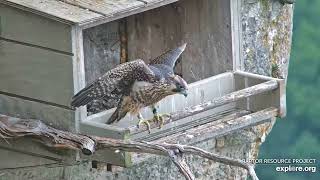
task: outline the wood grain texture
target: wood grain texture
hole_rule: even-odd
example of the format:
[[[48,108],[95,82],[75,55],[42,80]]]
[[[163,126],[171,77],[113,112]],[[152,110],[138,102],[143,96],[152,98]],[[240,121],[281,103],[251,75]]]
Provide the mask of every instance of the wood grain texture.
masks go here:
[[[73,95],[72,62],[72,56],[64,55],[58,53],[22,45],[9,42],[1,41],[0,44],[0,78],[1,82],[0,87],[0,91],[19,95],[66,106],[70,106],[70,100]]]
[[[83,46],[85,67],[86,83],[88,84],[97,79],[105,73],[120,64],[120,48],[119,25],[119,21],[114,21],[116,22],[112,22],[87,29],[83,31]]]
[[[0,139],[0,156],[2,161],[7,163],[0,163],[0,172],[12,169],[26,169],[37,166],[59,166],[68,159],[70,162],[75,160],[75,153],[70,151],[61,151],[48,148],[39,143],[31,141],[31,138],[25,138],[27,139],[8,140]]]
[[[183,37],[181,26],[178,18],[180,15],[176,9],[176,3],[162,7],[126,18],[127,19],[128,41],[128,60],[132,60],[140,58],[148,62],[152,59],[160,55],[166,51],[177,47],[183,43]],[[180,63],[177,64],[175,71],[176,73],[181,74],[182,72]]]
[[[179,21],[184,22],[185,36],[186,41],[190,42],[189,49],[189,54],[184,54],[184,57],[190,57],[183,60],[182,69],[184,77],[189,81],[194,81],[222,73],[232,69],[232,43],[230,23],[231,23],[230,14],[230,1],[220,0],[205,0],[197,1],[189,0],[187,1],[181,2],[184,14],[187,14]]]
[[[1,26],[0,37],[34,45],[50,48],[65,52],[72,53],[71,32],[71,26],[45,18],[38,15],[11,7],[0,3],[0,13],[1,21],[0,28]]]
[[[132,135],[131,137],[133,140],[150,141],[154,141],[171,136],[182,134],[200,126],[206,125],[207,124],[216,125],[220,127],[226,119],[233,119],[249,113],[248,111],[238,110],[240,109],[235,109],[231,107],[232,105],[226,106],[213,109],[200,113],[196,114],[192,116],[174,121],[168,124],[163,128],[158,130],[157,128],[152,129],[152,134],[148,134],[147,132],[137,133]],[[220,110],[222,109],[228,109],[226,110]],[[215,134],[212,131],[211,134]],[[214,136],[209,136],[212,138]],[[209,139],[209,137],[206,138]]]
[[[48,165],[57,166],[64,164],[70,163],[74,163],[76,156],[75,151],[68,149],[49,148],[38,142],[31,136],[24,139],[20,139],[8,138],[13,136],[8,134],[6,130],[0,128],[1,133],[0,146],[0,152],[4,152],[0,154],[2,160],[6,160],[7,163],[0,163],[0,170],[21,169],[39,166],[44,166]],[[0,120],[1,128],[5,124],[11,127],[16,125],[16,123],[21,122],[19,118],[4,118],[9,116],[0,115]],[[32,121],[35,123],[28,125],[30,131],[36,132],[41,134],[41,129],[46,127],[39,127],[36,121]],[[17,130],[14,134],[17,138],[21,135]],[[44,139],[49,137],[45,136]]]
[[[83,47],[83,33],[82,29],[77,26],[73,26],[72,29],[72,46],[74,55],[72,60],[73,64],[73,78],[74,94],[75,94],[85,87],[85,73]],[[87,112],[86,107],[80,107],[75,110],[75,116],[74,120],[75,124],[75,131],[79,133],[79,125],[81,121],[87,117]]]
[[[251,111],[255,112],[265,108],[272,107],[277,107],[279,111],[277,115],[279,117],[285,117],[286,113],[286,95],[285,91],[286,87],[285,84],[285,80],[282,79],[278,79],[245,72],[238,71],[236,72],[235,73],[235,79],[238,81],[236,85],[236,89],[245,88],[267,82],[268,81],[277,81],[278,85],[278,88],[272,91],[265,92],[251,97],[246,98],[244,101],[237,102],[237,106],[240,108],[244,108]]]
[[[136,14],[153,9],[178,1],[179,0],[149,0],[147,1],[141,0],[138,2],[142,2],[143,3],[138,5],[140,6],[134,7],[129,7],[129,8],[122,11],[116,12],[115,13],[110,15],[104,14],[104,12],[100,12],[98,13],[102,13],[104,16],[95,20],[87,22],[81,23],[79,24],[81,28],[83,28],[85,29],[100,25],[105,23],[113,21],[130,16]],[[93,9],[90,10],[94,11]]]
[[[215,121],[190,129],[189,129],[182,133],[178,133],[174,135],[155,140],[155,142],[160,143],[166,142],[169,143],[173,143],[172,140],[177,139],[184,139],[183,137],[188,137],[184,140],[187,142],[182,142],[180,143],[193,144],[200,141],[204,141],[209,139],[216,138],[229,134],[237,132],[243,129],[258,125],[259,124],[264,123],[277,115],[278,109],[274,108],[275,107],[271,107],[252,113],[248,111],[244,110],[233,111],[235,112]]]
[[[118,13],[124,13],[131,10],[131,9],[135,9],[139,7],[144,6],[144,3],[139,1],[133,0],[98,0],[100,1],[92,0],[65,0],[64,2],[75,5],[75,6],[79,6],[84,9],[88,9],[92,11],[97,12],[105,16],[113,16]]]
[[[184,0],[156,9],[132,16],[127,18],[128,26],[128,60],[139,58],[146,60],[154,58],[166,50],[173,48],[185,42],[189,44],[182,56],[181,64],[177,65],[176,73],[183,74],[183,76],[188,82],[192,82],[212,76],[232,69],[233,64],[232,59],[231,33],[230,22],[230,6],[229,1],[217,0],[216,1],[206,0],[195,1],[191,0]]]
[[[75,132],[74,117],[74,111],[65,109],[36,102],[8,96],[0,94],[0,114],[3,114],[16,117],[25,118],[38,119],[42,119],[46,123],[53,127],[73,132]]]
[[[155,8],[177,1],[178,0],[149,0],[145,1],[141,0],[103,0],[99,1],[93,0],[65,0],[64,2],[68,4],[76,6],[102,15],[102,17],[94,19],[90,22],[84,22],[79,24],[83,27],[87,28],[99,25],[104,23],[113,21],[122,18],[135,14]]]
[[[244,62],[242,56],[242,38],[241,27],[242,29],[241,20],[241,13],[240,15],[241,1],[243,0],[233,0],[231,4],[230,2],[231,21],[231,29],[232,43],[233,63],[233,69],[234,71],[239,70],[243,70],[244,66]]]
[[[65,23],[70,24],[74,24],[78,23],[84,28],[88,28],[129,16],[135,14],[165,5],[176,1],[178,0],[148,0],[144,1],[130,0],[103,0],[99,1],[91,0],[48,0],[0,0],[0,3],[7,4],[11,6],[15,7],[56,20]]]
[[[0,135],[0,158],[7,163],[0,163],[0,172],[2,168],[5,171],[13,168],[24,169],[40,166],[61,166],[61,164],[69,162],[74,162],[76,158],[76,155],[74,151],[69,151],[46,148],[45,146],[36,142],[32,142],[31,139],[5,140]],[[74,111],[69,110],[35,102],[6,96],[4,95],[0,95],[0,114],[4,114],[21,118],[42,119],[45,123],[57,128],[73,132],[75,132],[74,125]],[[15,122],[14,117],[11,122]]]
[[[17,7],[17,8],[29,11],[33,13],[41,15],[50,18],[66,23],[72,24],[77,23],[84,22],[98,18],[102,16],[102,15],[87,10],[79,7],[67,4],[61,1],[55,0],[0,0],[1,3],[7,4],[11,6]]]

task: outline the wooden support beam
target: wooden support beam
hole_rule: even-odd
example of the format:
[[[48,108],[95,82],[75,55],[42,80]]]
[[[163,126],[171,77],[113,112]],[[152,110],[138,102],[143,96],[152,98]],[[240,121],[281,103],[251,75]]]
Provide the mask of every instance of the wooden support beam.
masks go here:
[[[205,151],[201,149],[191,146],[174,144],[143,142],[138,142],[127,140],[120,140],[102,137],[82,135],[56,129],[46,125],[38,120],[24,119],[14,118],[2,115],[0,115],[0,137],[5,139],[23,137],[30,137],[39,141],[47,146],[56,148],[81,150],[85,155],[92,155],[96,150],[103,149],[108,149],[119,152],[124,151],[142,153],[147,153],[168,156],[175,164],[187,180],[193,180],[194,177],[184,159],[184,154],[191,154],[226,164],[241,167],[247,169],[249,174],[253,180],[258,180],[253,165],[237,159],[234,159]]]
[[[165,122],[165,124],[197,114],[217,107],[233,102],[252,96],[266,92],[274,90],[274,89],[278,88],[278,82],[275,80],[271,80],[266,82],[253,86],[237,91],[228,94],[221,97],[216,98],[212,100],[192,107],[188,107],[181,111],[174,112],[170,114],[168,119]],[[132,126],[128,128],[131,133],[137,133],[145,131],[145,129],[139,128],[136,126]],[[152,123],[150,128],[155,128],[158,124]]]
[[[119,20],[119,30],[120,46],[120,63],[124,63],[128,61],[128,41],[127,26],[127,22],[126,18]]]

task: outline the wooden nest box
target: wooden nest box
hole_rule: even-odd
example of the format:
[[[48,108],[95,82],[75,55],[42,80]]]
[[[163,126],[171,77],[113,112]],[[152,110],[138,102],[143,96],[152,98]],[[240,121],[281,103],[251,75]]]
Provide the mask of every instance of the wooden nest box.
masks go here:
[[[206,125],[215,126],[214,132],[206,134],[205,138],[212,138],[263,122],[277,115],[281,117],[285,115],[285,89],[283,80],[242,72],[241,37],[238,1],[222,0],[105,0],[98,1],[94,0],[0,0],[0,113],[16,117],[40,119],[56,128],[87,134],[114,138],[152,141],[162,137],[187,131],[193,128]],[[179,95],[168,97],[159,103],[160,113],[168,113],[180,111],[187,107],[192,107],[191,110],[197,110],[197,105],[206,103],[212,108],[166,123],[162,129],[153,128],[150,135],[144,130],[136,128],[137,118],[128,116],[117,124],[109,125],[104,124],[115,108],[103,110],[98,113],[89,113],[85,107],[74,110],[70,107],[71,97],[86,85],[117,65],[138,58],[148,61],[169,49],[175,48],[183,43],[189,43],[174,70],[190,83],[189,95],[187,99]],[[3,140],[0,147],[20,151],[30,151],[51,157],[74,160],[76,156],[68,155],[36,146],[26,148],[26,142],[8,144]],[[91,158],[122,166],[129,166],[131,162],[130,153],[98,152]],[[144,117],[151,117],[151,113],[146,108]],[[276,110],[277,114],[268,113]]]

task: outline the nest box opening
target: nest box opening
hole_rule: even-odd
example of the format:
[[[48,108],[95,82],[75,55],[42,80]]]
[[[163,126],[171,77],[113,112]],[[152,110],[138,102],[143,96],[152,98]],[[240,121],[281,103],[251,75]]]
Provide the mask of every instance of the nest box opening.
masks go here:
[[[175,73],[182,76],[189,84],[224,72],[233,70],[232,51],[232,44],[230,12],[230,1],[211,1],[203,0],[199,1],[189,0],[185,0],[166,5],[161,7],[130,16],[83,30],[83,45],[85,72],[85,80],[87,85],[111,69],[122,63],[138,59],[142,59],[147,62],[152,59],[160,55],[166,51],[177,47],[184,43],[187,43],[187,47],[177,62],[175,69]],[[90,115],[114,108],[118,102],[114,100],[106,99],[102,99],[87,105],[87,113]]]

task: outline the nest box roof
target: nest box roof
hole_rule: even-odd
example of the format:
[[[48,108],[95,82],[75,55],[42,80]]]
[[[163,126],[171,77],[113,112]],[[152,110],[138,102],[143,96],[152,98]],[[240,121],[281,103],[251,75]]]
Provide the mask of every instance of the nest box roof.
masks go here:
[[[0,0],[0,3],[6,4],[12,6],[51,18],[57,20],[67,23],[72,24],[86,25],[97,22],[102,21],[107,22],[141,12],[151,9],[159,7],[164,5],[178,1],[179,0]]]

